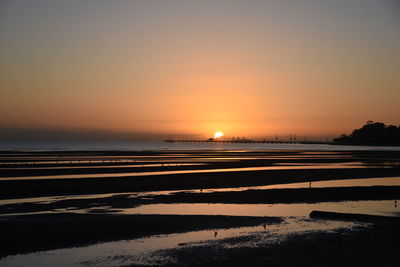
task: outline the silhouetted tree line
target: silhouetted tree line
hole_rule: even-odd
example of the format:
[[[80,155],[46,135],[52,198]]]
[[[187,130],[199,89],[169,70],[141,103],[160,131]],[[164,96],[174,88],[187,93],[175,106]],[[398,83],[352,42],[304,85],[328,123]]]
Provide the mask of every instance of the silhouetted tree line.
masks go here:
[[[356,129],[349,135],[343,134],[338,138],[334,139],[334,142],[345,144],[360,144],[383,145],[400,145],[400,128],[393,125],[385,125],[384,123],[378,122],[368,121],[362,128]]]

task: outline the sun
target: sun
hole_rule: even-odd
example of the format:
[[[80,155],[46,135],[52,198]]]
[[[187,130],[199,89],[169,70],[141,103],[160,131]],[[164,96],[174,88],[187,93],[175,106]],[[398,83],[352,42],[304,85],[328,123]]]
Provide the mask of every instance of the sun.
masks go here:
[[[221,131],[217,131],[216,133],[215,131],[214,138],[217,139],[223,137],[224,135]]]

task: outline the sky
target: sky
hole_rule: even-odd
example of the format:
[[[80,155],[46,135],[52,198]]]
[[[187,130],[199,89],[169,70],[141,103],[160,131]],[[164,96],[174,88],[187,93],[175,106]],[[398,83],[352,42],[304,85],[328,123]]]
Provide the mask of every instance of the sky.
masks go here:
[[[250,138],[269,138],[294,134],[300,137],[315,138],[334,137],[360,127],[368,120],[400,125],[400,3],[395,0],[262,0],[198,0],[149,0],[138,1],[68,0],[0,0],[0,131],[8,134],[47,131],[59,134],[73,132],[97,133],[112,132],[139,139],[190,136],[194,138],[211,137],[215,131],[223,131],[226,137],[243,136]]]

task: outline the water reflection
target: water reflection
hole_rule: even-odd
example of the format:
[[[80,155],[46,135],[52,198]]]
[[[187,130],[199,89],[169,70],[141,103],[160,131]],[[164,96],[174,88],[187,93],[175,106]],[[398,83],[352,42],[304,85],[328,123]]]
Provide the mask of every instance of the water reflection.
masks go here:
[[[15,199],[6,199],[0,200],[0,205],[24,203],[47,203],[69,199],[92,199],[109,197],[114,196],[121,196],[125,195],[129,198],[134,197],[140,197],[142,198],[160,195],[165,195],[179,193],[202,193],[225,192],[233,192],[251,190],[285,189],[305,188],[309,187],[309,182],[279,184],[264,186],[252,186],[228,188],[194,189],[196,190],[173,190],[159,191],[137,192],[114,193],[100,194],[76,195],[53,196],[49,197],[39,197]],[[379,178],[353,179],[346,179],[323,181],[316,181],[312,182],[312,187],[315,188],[342,187],[367,186],[400,186],[400,177],[383,177]]]
[[[100,194],[78,195],[71,195],[43,197],[24,198],[16,199],[4,199],[0,200],[0,205],[14,204],[29,203],[49,203],[58,201],[62,200],[79,199],[91,199],[102,198],[120,195],[131,195],[135,193],[107,193],[105,194]]]
[[[387,178],[376,178],[354,179],[343,179],[323,181],[303,182],[299,183],[277,184],[276,185],[260,186],[247,187],[237,188],[209,189],[204,191],[205,192],[232,191],[242,191],[252,189],[258,189],[262,190],[269,189],[286,189],[293,188],[291,189],[312,187],[313,188],[321,188],[344,187],[349,187],[372,186],[400,186],[400,177],[391,177]]]
[[[183,246],[187,246],[198,245],[211,240],[221,240],[234,237],[262,235],[263,243],[275,243],[284,240],[288,234],[301,233],[313,231],[327,230],[331,231],[340,229],[366,225],[357,223],[348,222],[326,221],[309,220],[305,218],[287,218],[284,223],[273,225],[225,229],[214,229],[176,234],[153,236],[147,238],[143,238],[124,241],[110,242],[103,243],[86,247],[54,250],[43,252],[20,255],[10,256],[0,260],[0,267],[27,266],[57,267],[70,266],[125,266],[133,264],[142,265],[149,265],[156,264],[153,259],[157,258],[157,251],[176,248]]]
[[[33,169],[37,170],[58,169],[62,169],[66,170],[71,169],[97,169],[118,168],[126,168],[159,167],[167,167],[188,166],[195,166],[208,165],[205,163],[166,163],[150,164],[138,163],[134,165],[111,165],[109,166],[105,165],[101,165],[79,166],[60,166],[42,167],[34,165],[26,166],[27,165],[22,165],[23,167],[18,166],[18,167],[5,168],[1,168],[1,170],[15,170],[26,169],[28,170]]]
[[[9,177],[1,177],[0,180],[33,180],[56,179],[70,179],[93,178],[105,178],[122,177],[145,176],[160,175],[179,174],[202,173],[232,172],[260,171],[265,170],[290,170],[313,169],[352,169],[365,168],[365,166],[350,166],[338,164],[336,165],[328,165],[306,166],[274,166],[252,167],[233,168],[213,169],[189,170],[160,171],[146,172],[115,173],[87,174],[79,174],[57,175],[35,176]],[[380,168],[390,168],[390,166],[380,166]]]
[[[373,215],[396,216],[398,213],[397,205],[393,205],[395,200],[377,200],[372,201],[353,201],[333,202],[282,204],[216,204],[206,203],[184,204],[154,204],[144,205],[134,208],[123,209],[120,213],[127,214],[163,214],[186,215],[216,215],[239,216],[275,216],[279,217],[286,216],[308,216],[312,210],[320,210],[336,212],[355,213],[364,213]]]
[[[172,194],[177,193],[203,193],[226,192],[233,192],[251,190],[257,190],[280,189],[291,189],[310,188],[310,182],[301,182],[299,183],[294,183],[278,184],[262,186],[247,186],[243,187],[221,188],[198,189],[196,190],[175,190],[161,191],[141,192],[136,194],[143,197],[147,196],[164,195]],[[344,179],[321,181],[313,181],[311,184],[313,188],[325,188],[338,187],[381,186],[400,186],[400,177],[381,177],[379,178],[371,178],[349,179]]]

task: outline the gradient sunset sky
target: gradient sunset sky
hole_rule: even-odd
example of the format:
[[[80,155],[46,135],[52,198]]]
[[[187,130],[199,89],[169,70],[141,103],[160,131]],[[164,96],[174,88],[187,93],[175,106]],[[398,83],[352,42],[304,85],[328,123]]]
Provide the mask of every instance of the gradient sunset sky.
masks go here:
[[[254,138],[293,134],[310,137],[336,136],[359,127],[368,120],[400,125],[400,2],[395,0],[275,0],[208,0],[112,1],[0,0],[0,128],[15,129],[54,129],[62,131],[112,131],[145,135],[155,134],[161,137],[190,134],[206,138],[219,129],[227,136],[244,136]]]

